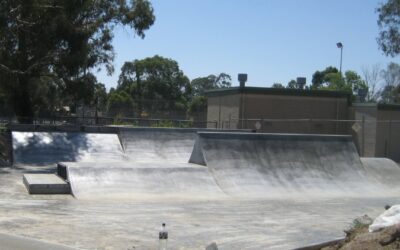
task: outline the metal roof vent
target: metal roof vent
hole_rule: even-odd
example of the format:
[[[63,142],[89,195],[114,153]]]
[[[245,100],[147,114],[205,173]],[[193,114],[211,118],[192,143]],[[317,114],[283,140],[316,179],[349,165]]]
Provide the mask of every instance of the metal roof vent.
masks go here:
[[[247,80],[247,74],[241,73],[239,73],[238,76],[238,80],[240,84],[240,88],[244,88],[245,86],[245,84]]]
[[[299,89],[304,89],[304,87],[306,84],[306,78],[304,77],[297,77],[297,85]]]

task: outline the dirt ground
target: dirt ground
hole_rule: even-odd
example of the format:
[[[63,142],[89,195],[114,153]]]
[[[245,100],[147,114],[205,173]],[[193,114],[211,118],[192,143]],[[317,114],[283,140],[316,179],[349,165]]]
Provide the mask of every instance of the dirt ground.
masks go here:
[[[373,250],[382,249],[387,250],[400,249],[400,224],[389,227],[377,232],[371,233],[368,232],[368,224],[355,224],[350,230],[346,231],[346,238],[342,241],[332,246],[322,248],[322,250]]]

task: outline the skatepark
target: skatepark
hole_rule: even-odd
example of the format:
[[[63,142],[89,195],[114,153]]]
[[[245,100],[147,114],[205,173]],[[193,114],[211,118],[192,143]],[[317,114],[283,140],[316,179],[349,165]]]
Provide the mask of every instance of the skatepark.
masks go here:
[[[341,135],[269,134],[248,131],[191,129],[149,128],[130,128],[116,127],[112,131],[100,132],[36,129],[17,129],[11,131],[13,167],[1,168],[0,183],[0,241],[15,244],[32,241],[47,249],[157,249],[159,226],[166,222],[169,234],[168,249],[204,249],[214,241],[220,249],[293,249],[329,241],[343,237],[343,231],[358,216],[364,215],[377,216],[386,204],[398,204],[400,168],[395,162],[385,158],[360,158],[351,136]],[[25,240],[9,240],[20,236]]]

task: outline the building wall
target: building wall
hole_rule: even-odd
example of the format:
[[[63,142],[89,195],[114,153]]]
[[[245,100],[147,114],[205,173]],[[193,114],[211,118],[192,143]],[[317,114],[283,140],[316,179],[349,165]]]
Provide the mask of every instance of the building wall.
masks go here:
[[[378,108],[377,119],[378,120],[376,136],[376,157],[386,157],[391,159],[397,162],[400,162],[400,110],[382,110]]]
[[[307,133],[319,133],[340,134],[347,133],[349,126],[335,122],[326,122],[318,121],[318,119],[331,120],[342,120],[347,118],[348,107],[347,98],[322,97],[310,96],[267,95],[257,94],[244,94],[243,108],[243,119],[248,120],[245,124],[247,128],[257,129],[261,132]],[[297,121],[280,121],[277,119],[294,119]],[[253,121],[251,120],[261,118],[266,119],[262,121]],[[299,119],[305,119],[300,122]]]
[[[355,120],[355,122],[352,122],[352,132],[355,143],[359,152],[360,156],[367,157],[373,157],[376,155],[376,151],[377,125],[377,105],[355,105],[349,108],[350,112],[349,120]]]
[[[301,133],[324,134],[352,134],[360,156],[365,157],[386,157],[400,163],[400,106],[392,105],[360,104],[355,104],[349,107],[347,98],[343,96],[306,96],[263,93],[236,93],[208,96],[208,108],[207,119],[209,121],[208,128],[215,128],[218,123],[217,128],[226,129],[252,129],[266,133]]]
[[[240,95],[235,93],[234,95],[230,95],[212,96],[208,97],[207,114],[208,128],[212,128],[237,129],[236,124],[229,124],[229,121],[233,119],[238,119],[239,115],[239,111]]]

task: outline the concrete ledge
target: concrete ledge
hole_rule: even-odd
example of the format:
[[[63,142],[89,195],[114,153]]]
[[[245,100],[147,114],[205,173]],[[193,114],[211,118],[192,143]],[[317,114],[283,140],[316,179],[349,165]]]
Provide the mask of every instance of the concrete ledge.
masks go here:
[[[71,193],[69,184],[58,176],[54,174],[23,174],[23,181],[27,189],[30,194],[69,194]]]

